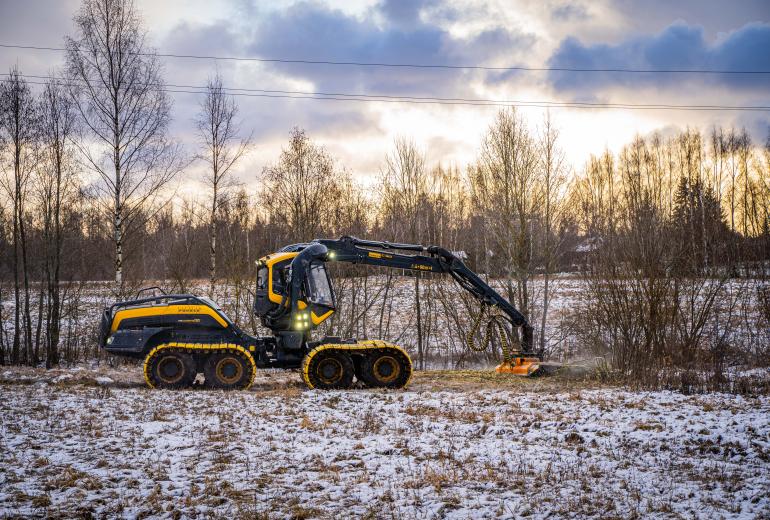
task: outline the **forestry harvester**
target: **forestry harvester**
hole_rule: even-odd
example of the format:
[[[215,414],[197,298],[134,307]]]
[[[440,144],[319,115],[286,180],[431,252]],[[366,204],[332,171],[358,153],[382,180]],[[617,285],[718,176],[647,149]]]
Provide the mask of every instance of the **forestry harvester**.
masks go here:
[[[192,386],[201,371],[207,387],[226,389],[246,389],[253,383],[257,368],[301,369],[302,376],[308,388],[337,389],[350,387],[355,379],[368,387],[400,388],[407,385],[412,375],[412,363],[406,351],[398,346],[381,340],[363,340],[329,337],[313,340],[311,332],[335,313],[335,294],[326,267],[326,262],[342,262],[397,268],[412,271],[448,274],[481,303],[481,310],[469,332],[468,345],[477,350],[484,349],[495,333],[503,350],[503,362],[496,371],[528,376],[540,369],[540,359],[532,353],[532,328],[523,315],[451,252],[440,247],[364,240],[351,237],[337,239],[318,239],[308,243],[290,245],[258,260],[254,312],[264,326],[272,331],[272,336],[255,337],[238,328],[216,303],[207,298],[188,294],[162,294],[116,303],[104,310],[100,331],[100,346],[112,354],[144,359],[144,379],[152,388],[180,388]],[[479,347],[473,340],[486,317],[484,341]]]

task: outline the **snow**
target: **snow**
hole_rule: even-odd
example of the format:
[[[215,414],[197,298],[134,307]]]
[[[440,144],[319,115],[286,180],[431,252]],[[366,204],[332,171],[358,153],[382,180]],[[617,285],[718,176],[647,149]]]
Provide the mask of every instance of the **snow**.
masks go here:
[[[359,390],[326,392],[303,389],[296,373],[262,371],[252,391],[230,393],[196,390],[171,392],[143,388],[135,369],[96,376],[88,373],[67,378],[38,376],[38,371],[2,380],[0,391],[0,516],[82,516],[178,518],[209,517],[399,518],[634,517],[753,518],[770,516],[770,396],[748,397],[719,394],[688,396],[670,392],[640,392],[554,380],[512,380],[476,372],[418,372],[408,391]]]

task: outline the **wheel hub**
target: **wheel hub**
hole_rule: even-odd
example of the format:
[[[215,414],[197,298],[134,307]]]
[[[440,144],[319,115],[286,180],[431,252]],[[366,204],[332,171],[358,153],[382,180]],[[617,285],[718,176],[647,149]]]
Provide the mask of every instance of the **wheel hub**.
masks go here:
[[[216,371],[217,376],[223,383],[230,384],[234,384],[240,380],[243,373],[243,368],[240,362],[233,357],[224,357],[217,362]]]
[[[400,375],[401,369],[397,360],[390,356],[382,356],[376,360],[373,366],[373,371],[376,378],[383,383],[389,383],[395,380]]]
[[[326,384],[335,384],[342,378],[343,372],[343,366],[337,359],[323,359],[318,366],[317,373],[320,379]]]
[[[174,384],[181,380],[184,374],[184,367],[182,363],[178,358],[172,356],[168,356],[161,359],[158,364],[158,375],[162,381],[168,384]]]

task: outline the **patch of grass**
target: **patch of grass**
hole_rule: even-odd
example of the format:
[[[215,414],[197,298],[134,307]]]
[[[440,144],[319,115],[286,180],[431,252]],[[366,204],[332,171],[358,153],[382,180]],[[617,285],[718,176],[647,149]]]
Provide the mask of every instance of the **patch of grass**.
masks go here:
[[[61,470],[52,471],[44,486],[45,491],[50,491],[55,490],[62,491],[73,488],[80,490],[92,491],[102,489],[103,485],[100,479],[87,473],[68,465]]]
[[[563,371],[552,375],[533,377],[522,377],[509,374],[496,373],[493,368],[483,370],[435,370],[415,371],[409,390],[429,390],[434,391],[447,390],[466,391],[476,389],[498,389],[519,390],[523,392],[542,392],[550,393],[570,390],[593,389],[619,386],[617,382],[611,381],[604,381],[597,377],[593,373],[576,375]]]

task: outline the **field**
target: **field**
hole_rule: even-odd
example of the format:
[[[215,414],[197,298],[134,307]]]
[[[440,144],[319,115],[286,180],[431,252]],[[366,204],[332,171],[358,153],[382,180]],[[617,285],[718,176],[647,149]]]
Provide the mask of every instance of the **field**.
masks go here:
[[[476,518],[552,517],[770,518],[770,396],[748,397],[714,394],[691,396],[668,392],[639,392],[562,377],[521,380],[480,372],[418,372],[408,391],[310,391],[301,387],[297,373],[262,371],[251,391],[226,393],[215,391],[152,391],[142,387],[138,368],[71,370],[12,369],[0,372],[0,516],[17,517],[238,518]]]

